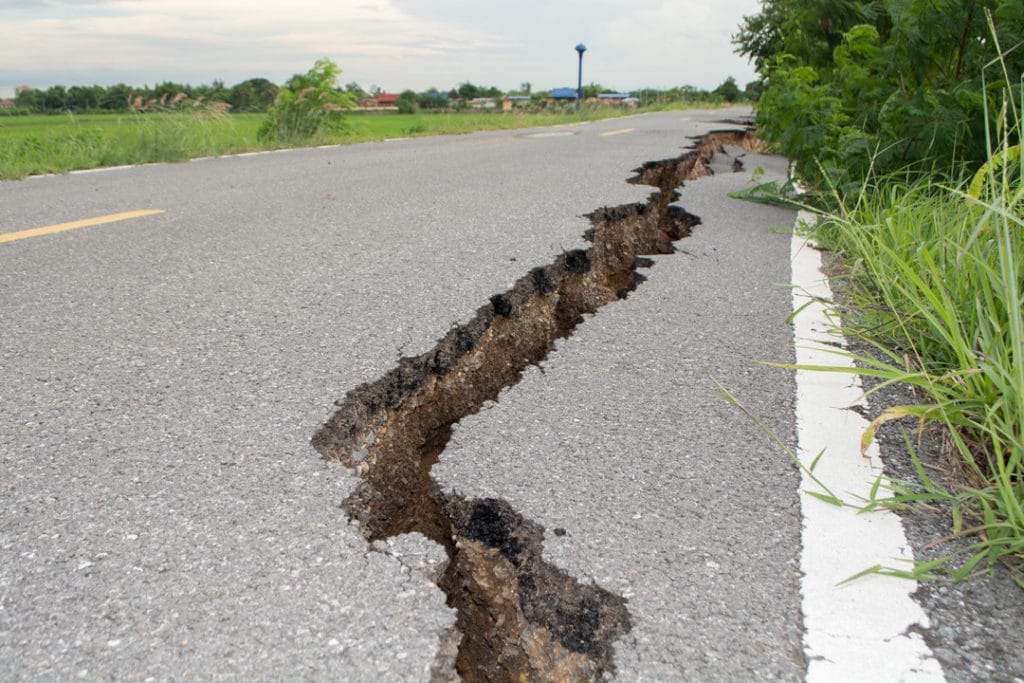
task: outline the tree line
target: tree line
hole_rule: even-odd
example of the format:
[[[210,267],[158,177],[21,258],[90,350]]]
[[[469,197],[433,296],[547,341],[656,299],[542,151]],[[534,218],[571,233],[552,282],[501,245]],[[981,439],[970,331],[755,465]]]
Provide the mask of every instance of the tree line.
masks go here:
[[[99,112],[162,111],[170,109],[182,109],[219,103],[234,112],[268,112],[283,89],[265,78],[251,78],[228,88],[222,81],[196,86],[168,81],[152,86],[134,87],[121,83],[110,86],[71,86],[55,85],[45,89],[19,89],[15,98],[15,113],[49,114],[70,112],[80,114]],[[529,82],[524,82],[516,89],[506,92],[494,86],[480,85],[465,81],[448,90],[432,87],[420,92],[406,90],[401,92],[398,105],[402,112],[447,109],[480,98],[500,98],[507,95],[528,96],[535,100],[544,100],[551,91],[535,91]],[[730,77],[710,92],[688,85],[663,90],[646,88],[629,92],[644,105],[683,101],[702,101],[718,99],[728,102],[754,101],[759,93],[759,82],[749,83],[744,91],[740,89],[734,78]],[[361,102],[381,94],[381,89],[375,85],[365,89],[354,81],[334,87],[337,92],[351,95],[354,102]],[[583,88],[585,98],[621,91],[591,82]],[[287,89],[294,77],[282,87]]]
[[[143,111],[158,108],[194,106],[198,104],[224,103],[230,106],[232,111],[247,112],[264,112],[272,105],[278,93],[278,86],[264,78],[252,78],[228,88],[221,80],[208,85],[195,86],[167,81],[154,86],[134,87],[121,83],[110,86],[71,86],[55,85],[45,89],[19,89],[14,100],[16,109],[32,113],[54,113],[71,112],[75,113]]]

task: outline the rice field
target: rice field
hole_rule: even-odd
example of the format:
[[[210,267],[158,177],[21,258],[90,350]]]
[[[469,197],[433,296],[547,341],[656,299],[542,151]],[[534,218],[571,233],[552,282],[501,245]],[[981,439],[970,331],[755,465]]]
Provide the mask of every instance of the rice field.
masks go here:
[[[34,175],[111,166],[183,161],[187,159],[272,149],[281,145],[257,141],[257,132],[263,120],[263,114],[227,114],[216,110],[184,113],[144,113],[0,117],[0,179],[16,179]],[[403,137],[468,133],[478,131],[555,125],[620,116],[631,112],[601,106],[580,112],[444,113],[419,113],[408,115],[393,113],[354,113],[347,117],[346,131],[322,135],[308,141],[309,145],[348,144]]]

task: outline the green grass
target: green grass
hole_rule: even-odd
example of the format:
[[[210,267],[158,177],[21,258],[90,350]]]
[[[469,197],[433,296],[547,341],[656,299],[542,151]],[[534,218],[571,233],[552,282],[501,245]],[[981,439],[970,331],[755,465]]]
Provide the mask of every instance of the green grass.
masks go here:
[[[256,134],[263,120],[262,114],[228,114],[207,111],[190,113],[167,113],[0,117],[0,179],[14,179],[32,175],[110,166],[187,160],[193,158],[271,149],[281,145],[258,142]],[[346,132],[325,134],[307,141],[308,145],[347,144],[403,137],[460,134],[478,131],[560,125],[620,116],[637,112],[596,106],[579,112],[441,113],[420,113],[409,115],[390,113],[354,113],[347,117],[348,124]]]
[[[227,154],[260,149],[254,138],[261,119],[253,115],[232,115],[204,112],[194,113],[11,117],[0,119],[0,178],[11,179],[37,174],[66,172],[71,170],[166,161],[180,161],[197,157]]]
[[[955,535],[970,537],[974,541],[942,558],[912,568],[874,568],[883,573],[925,579],[945,576],[960,580],[999,560],[1008,564],[1017,582],[1024,586],[1024,271],[1024,184],[1020,165],[1011,151],[1020,122],[1004,120],[990,158],[987,180],[977,193],[937,185],[923,178],[908,183],[892,176],[867,185],[852,203],[836,199],[840,210],[824,216],[813,232],[819,244],[842,255],[847,270],[833,279],[845,296],[842,304],[833,304],[843,319],[842,333],[862,339],[878,351],[874,356],[857,356],[861,373],[880,379],[880,386],[901,382],[913,386],[921,400],[916,404],[888,408],[874,421],[863,439],[866,446],[885,423],[905,417],[946,426],[951,451],[943,483],[911,452],[920,479],[916,482],[890,481],[887,487],[893,498],[871,501],[871,506],[941,506],[951,511]]]

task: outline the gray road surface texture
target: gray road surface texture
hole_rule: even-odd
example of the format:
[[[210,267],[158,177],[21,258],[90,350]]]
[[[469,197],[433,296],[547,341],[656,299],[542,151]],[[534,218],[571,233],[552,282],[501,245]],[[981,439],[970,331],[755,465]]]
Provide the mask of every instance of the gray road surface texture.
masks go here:
[[[728,111],[655,114],[578,126],[283,152],[0,183],[0,233],[139,209],[163,209],[163,214],[0,245],[0,678],[306,678],[424,680],[449,676],[455,614],[431,578],[445,554],[423,537],[409,534],[370,546],[341,507],[360,482],[351,469],[321,460],[309,441],[349,390],[432,348],[442,335],[533,268],[580,247],[594,209],[646,200],[653,189],[624,182],[642,162],[678,156],[692,136],[719,128]],[[798,474],[755,427],[716,396],[715,378],[735,392],[784,439],[792,438],[792,379],[752,360],[790,360],[787,211],[730,200],[726,193],[748,186],[754,166],[778,178],[780,161],[747,154],[747,170],[688,182],[678,203],[704,220],[673,255],[656,256],[639,289],[597,311],[495,403],[461,422],[432,474],[441,490],[475,498],[497,498],[545,529],[543,557],[576,579],[627,599],[632,629],[614,643],[614,671],[623,679],[801,678]]]

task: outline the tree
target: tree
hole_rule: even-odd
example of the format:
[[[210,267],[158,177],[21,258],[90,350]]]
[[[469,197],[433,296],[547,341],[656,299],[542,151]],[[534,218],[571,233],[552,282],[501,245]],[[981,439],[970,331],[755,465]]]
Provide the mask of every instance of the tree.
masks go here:
[[[447,94],[441,92],[436,88],[433,87],[417,95],[416,104],[420,109],[442,109],[448,107],[448,98]]]
[[[503,96],[503,92],[498,88],[494,86],[481,86],[473,84],[469,82],[462,82],[454,89],[448,93],[451,99],[458,98],[466,101],[479,98],[497,98]],[[454,92],[454,97],[451,96]]]
[[[746,18],[736,40],[738,51],[753,58],[764,83],[757,107],[761,135],[794,161],[797,174],[810,186],[829,183],[840,192],[858,192],[868,173],[884,174],[908,168],[945,177],[975,168],[985,161],[987,151],[985,111],[995,117],[1011,84],[1019,85],[1024,64],[1024,49],[1010,50],[1024,39],[1024,4],[1017,0],[879,0],[871,2],[804,0],[766,0],[761,14]],[[995,68],[985,67],[997,57],[996,41],[1005,52]],[[992,16],[995,35],[990,32],[987,14]]]
[[[753,80],[755,81],[748,82],[745,87],[744,94],[745,98],[751,102],[757,102],[763,90],[763,82],[759,80]]]
[[[54,85],[47,89],[42,95],[42,105],[43,109],[49,112],[57,112],[67,110],[69,102],[67,91],[63,85]]]
[[[416,112],[417,108],[417,96],[415,92],[407,89],[400,94],[397,101],[397,105],[399,113],[406,114],[412,114]]]
[[[106,88],[100,98],[99,103],[100,108],[107,111],[117,111],[121,112],[126,111],[130,108],[130,103],[133,93],[131,88],[123,83],[120,83]]]
[[[232,88],[227,98],[227,102],[232,105],[232,110],[238,112],[265,112],[273,105],[278,92],[278,87],[265,78],[251,78],[236,85]]]
[[[206,101],[229,102],[231,95],[231,90],[226,88],[224,82],[220,80],[215,80],[209,85],[204,85],[193,87],[189,85],[171,84],[172,89],[176,89],[174,94],[169,94],[167,98],[171,98],[179,92],[184,92],[189,96],[197,100],[201,98]],[[161,88],[160,97],[163,97],[163,90]]]
[[[729,76],[725,81],[712,91],[712,95],[720,97],[727,102],[734,103],[738,101],[743,95],[736,82],[734,77]]]
[[[469,82],[462,82],[457,87],[457,97],[466,101],[481,97],[481,88]]]
[[[258,133],[260,139],[284,142],[305,141],[325,132],[342,130],[345,125],[344,113],[355,105],[354,94],[340,91],[337,87],[337,80],[342,70],[329,58],[322,58],[317,60],[312,68],[304,74],[297,74],[291,77],[284,88],[279,91],[276,102],[270,109]]]
[[[760,73],[776,55],[783,53],[796,55],[804,64],[816,67],[829,63],[834,49],[842,43],[844,33],[856,25],[864,23],[875,23],[884,33],[887,29],[884,6],[893,0],[763,0],[761,13],[743,17],[739,32],[733,36],[733,43],[738,46],[737,51],[751,59]],[[919,4],[919,0],[910,0]]]
[[[40,112],[44,111],[44,94],[41,90],[31,89],[18,90],[16,94],[15,101],[16,107],[34,112]]]
[[[99,108],[99,104],[104,90],[101,86],[73,86],[67,90],[67,100],[68,108],[73,111],[81,113],[93,111]]]
[[[350,82],[345,84],[344,91],[350,93],[356,97],[357,101],[362,101],[370,98],[370,95],[367,91],[363,90],[359,84],[355,82]]]

